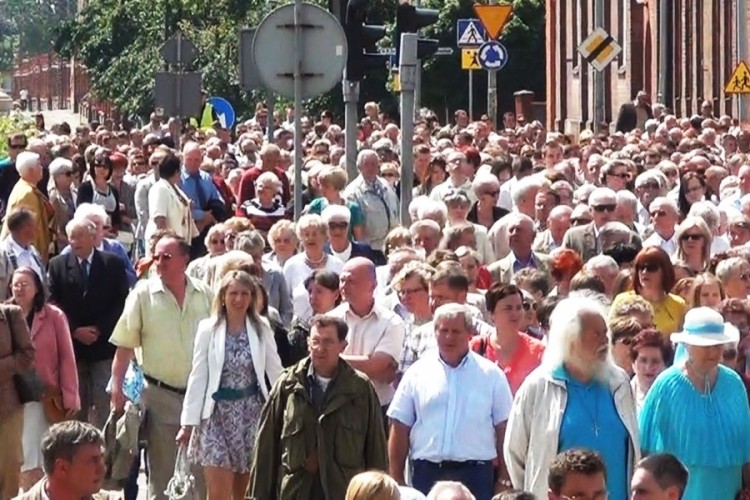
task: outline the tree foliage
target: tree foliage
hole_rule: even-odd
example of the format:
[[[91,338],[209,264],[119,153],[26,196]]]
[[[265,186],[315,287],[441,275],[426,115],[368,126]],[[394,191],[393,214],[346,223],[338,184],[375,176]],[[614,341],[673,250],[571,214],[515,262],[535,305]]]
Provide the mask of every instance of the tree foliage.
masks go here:
[[[5,116],[0,116],[0,159],[7,157],[8,151],[7,147],[8,143],[8,138],[14,134],[19,133],[24,133],[28,138],[35,136],[37,132],[34,121],[29,116],[19,113],[15,113]]]
[[[256,26],[272,7],[263,0],[115,0],[91,0],[91,4],[74,20],[63,26],[55,48],[65,56],[75,55],[87,66],[96,96],[108,100],[127,113],[147,114],[153,106],[154,73],[164,66],[158,51],[167,33],[171,33],[178,27],[198,47],[198,56],[190,69],[202,72],[204,86],[210,94],[223,96],[232,102],[239,116],[251,116],[254,100],[267,94],[263,91],[244,93],[238,88],[238,31],[245,26]],[[498,75],[500,109],[509,106],[514,90],[531,89],[541,98],[544,91],[544,0],[514,0],[515,14],[502,38],[510,53],[510,63]],[[438,111],[467,106],[467,92],[456,89],[467,89],[467,73],[460,69],[460,50],[452,56],[435,58],[424,65],[422,104]],[[442,46],[455,47],[457,18],[473,17],[472,0],[422,0],[422,6],[440,9],[439,22],[423,34],[439,39]],[[376,100],[387,109],[397,110],[398,96],[387,90],[388,72],[384,69],[367,76],[360,89],[361,102]],[[371,0],[368,23],[393,25],[397,1],[393,0]],[[325,95],[307,102],[306,106],[313,114],[325,108],[343,116],[342,90],[338,86]],[[485,105],[486,83],[483,72],[476,72],[475,109]],[[391,46],[390,38],[385,38],[381,45]],[[325,7],[328,0],[313,0]],[[27,0],[5,0],[18,2]]]

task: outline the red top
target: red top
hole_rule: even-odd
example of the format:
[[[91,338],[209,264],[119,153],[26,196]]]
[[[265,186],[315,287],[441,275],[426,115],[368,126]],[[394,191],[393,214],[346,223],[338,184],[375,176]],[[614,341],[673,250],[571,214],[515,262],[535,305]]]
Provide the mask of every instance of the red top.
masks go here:
[[[494,362],[502,369],[506,376],[513,396],[527,376],[536,368],[540,365],[542,356],[545,348],[541,342],[525,334],[519,332],[519,345],[511,360],[507,365],[503,366],[498,362],[495,350],[490,340],[484,336],[476,336],[470,340],[470,346],[471,350],[483,356],[487,359]]]

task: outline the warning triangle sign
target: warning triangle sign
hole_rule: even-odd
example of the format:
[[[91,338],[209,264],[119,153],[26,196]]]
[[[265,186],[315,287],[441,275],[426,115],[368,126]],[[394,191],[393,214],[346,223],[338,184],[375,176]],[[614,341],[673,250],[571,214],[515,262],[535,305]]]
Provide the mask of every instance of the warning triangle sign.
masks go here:
[[[481,45],[485,41],[483,36],[475,22],[470,22],[464,31],[460,35],[458,42],[459,46],[467,45],[472,46],[476,46]]]
[[[493,4],[489,5],[483,4],[474,4],[474,10],[477,16],[480,20],[485,28],[488,38],[492,40],[497,39],[512,13],[513,6],[509,4]]]
[[[740,61],[725,86],[725,93],[736,94],[743,94],[750,93],[750,69],[744,61]]]

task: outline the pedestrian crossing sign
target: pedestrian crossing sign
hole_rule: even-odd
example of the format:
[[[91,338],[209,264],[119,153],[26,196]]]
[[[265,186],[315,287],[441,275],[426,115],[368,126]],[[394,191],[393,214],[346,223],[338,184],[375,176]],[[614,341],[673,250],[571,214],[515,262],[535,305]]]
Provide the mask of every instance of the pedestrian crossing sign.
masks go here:
[[[750,93],[750,68],[744,61],[740,61],[725,86],[725,93],[730,94],[745,94]]]
[[[486,40],[486,34],[483,26],[479,19],[459,19],[457,22],[457,47],[477,47],[483,44]]]
[[[478,54],[479,50],[478,48],[463,48],[461,52],[462,70],[481,70],[482,68],[479,58]]]

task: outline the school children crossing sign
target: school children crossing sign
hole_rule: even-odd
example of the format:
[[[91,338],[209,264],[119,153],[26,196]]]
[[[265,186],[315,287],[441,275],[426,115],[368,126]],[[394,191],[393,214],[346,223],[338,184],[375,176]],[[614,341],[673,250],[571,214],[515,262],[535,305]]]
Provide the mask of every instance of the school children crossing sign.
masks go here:
[[[486,34],[483,26],[479,19],[459,19],[457,22],[457,28],[456,32],[457,36],[457,46],[462,48],[465,47],[477,47],[483,44],[486,40]]]
[[[750,93],[750,69],[744,61],[740,61],[725,86],[725,93],[730,94],[746,94]]]

